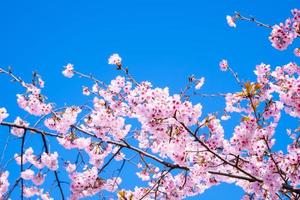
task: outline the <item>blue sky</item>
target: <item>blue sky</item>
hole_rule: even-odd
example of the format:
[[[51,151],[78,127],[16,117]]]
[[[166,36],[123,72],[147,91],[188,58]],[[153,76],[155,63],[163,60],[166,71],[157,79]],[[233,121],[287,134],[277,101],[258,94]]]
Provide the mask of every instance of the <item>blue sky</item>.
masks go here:
[[[296,42],[284,52],[274,50],[268,40],[269,30],[244,22],[238,22],[236,29],[230,28],[226,23],[225,16],[236,11],[248,16],[253,15],[265,23],[274,24],[282,21],[290,15],[290,10],[297,7],[298,1],[274,1],[244,0],[214,1],[144,0],[126,1],[122,0],[98,1],[94,0],[84,1],[1,1],[0,3],[0,67],[12,66],[14,72],[30,82],[32,70],[37,70],[46,82],[44,92],[51,102],[56,102],[58,106],[86,103],[89,99],[81,95],[82,85],[89,85],[87,81],[76,79],[68,80],[61,75],[62,66],[70,62],[80,71],[93,74],[102,80],[109,81],[120,73],[107,64],[107,59],[111,53],[118,53],[123,57],[123,62],[138,81],[148,80],[158,87],[169,86],[171,93],[178,93],[186,85],[188,75],[194,74],[198,77],[206,76],[206,82],[202,91],[208,93],[236,91],[238,87],[230,75],[219,71],[218,62],[224,58],[228,59],[230,64],[238,73],[242,80],[254,80],[253,70],[256,64],[269,63],[273,67],[300,59],[293,56],[292,49],[300,44]],[[0,89],[2,93],[0,100],[0,107],[4,106],[9,109],[10,116],[9,120],[13,122],[15,115],[26,116],[16,105],[15,94],[24,92],[17,84],[9,83],[9,78],[1,76],[0,81]],[[242,196],[243,192],[235,186],[222,185],[211,189],[201,196],[201,199],[214,199],[218,197],[227,197],[231,199],[238,199]],[[224,105],[222,99],[194,99],[204,104],[204,112],[222,111]],[[286,119],[279,129],[277,148],[283,148],[286,143],[286,139],[284,131],[287,125],[293,123]],[[4,145],[8,130],[1,128],[0,148]],[[18,151],[14,146],[10,146],[6,157]],[[232,132],[233,122],[228,122],[228,137]],[[127,183],[133,185],[137,182]]]

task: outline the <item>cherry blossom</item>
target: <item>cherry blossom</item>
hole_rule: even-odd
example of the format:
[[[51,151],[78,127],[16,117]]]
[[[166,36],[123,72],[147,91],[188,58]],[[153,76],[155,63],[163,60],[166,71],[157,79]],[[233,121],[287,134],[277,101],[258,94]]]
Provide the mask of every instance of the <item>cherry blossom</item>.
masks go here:
[[[294,51],[294,55],[298,57],[300,57],[300,48],[295,48]]]
[[[0,196],[2,199],[2,195],[6,193],[10,184],[9,184],[8,180],[9,172],[7,171],[3,171],[5,172],[0,172]]]
[[[31,178],[32,182],[37,186],[42,185],[44,183],[46,175],[41,173],[38,173],[37,175]]]
[[[219,65],[221,70],[223,71],[227,71],[228,67],[228,63],[227,60],[224,59],[220,61]]]
[[[285,25],[282,24],[278,25],[274,25],[270,36],[269,39],[272,43],[272,46],[277,49],[279,50],[283,50],[287,48],[293,41],[295,36],[294,34],[288,31],[290,23],[289,24],[289,20]]]
[[[201,78],[198,80],[196,86],[195,84],[195,89],[198,90],[203,86],[205,79],[203,76],[202,78]]]
[[[21,173],[21,178],[22,178],[26,180],[31,180],[34,176],[34,171],[30,169],[28,169],[22,172]]]
[[[6,109],[2,107],[1,109],[0,107],[0,123],[6,118],[9,116],[9,115],[6,110]]]
[[[88,87],[83,87],[83,94],[88,96],[89,94],[90,96],[90,92]]]
[[[51,170],[57,170],[58,168],[58,154],[59,153],[55,152],[52,154],[50,154],[50,155],[44,152],[41,157],[41,159],[42,163],[46,166]]]
[[[71,172],[70,177],[72,182],[70,187],[71,189],[72,194],[70,198],[71,199],[79,199],[85,197],[92,196],[98,192],[104,189],[111,189],[106,187],[113,183],[105,183],[105,181],[98,177],[98,173],[96,168],[94,166],[93,168],[85,170],[84,172]],[[119,183],[120,182],[116,183],[119,184]],[[114,190],[115,189],[111,190],[114,191]]]
[[[121,64],[122,59],[121,58],[118,54],[113,54],[109,57],[108,62],[108,64],[120,66]]]
[[[241,199],[298,199],[300,195],[300,160],[299,129],[298,124],[293,127],[284,123],[284,120],[300,120],[300,66],[293,61],[283,65],[274,66],[264,63],[258,63],[253,70],[254,80],[245,81],[239,78],[233,68],[229,67],[227,60],[223,59],[219,64],[220,70],[230,72],[238,85],[237,89],[226,93],[212,94],[211,97],[223,97],[225,101],[224,107],[220,110],[208,113],[202,100],[195,98],[205,81],[205,77],[198,79],[191,75],[183,92],[177,93],[166,87],[158,87],[147,81],[137,82],[127,68],[123,68],[119,54],[113,54],[108,60],[108,64],[116,65],[119,72],[124,72],[124,76],[120,75],[106,83],[89,74],[75,71],[72,64],[66,65],[62,73],[66,78],[85,78],[92,82],[82,88],[82,94],[89,100],[81,105],[66,105],[59,107],[53,103],[48,103],[49,98],[43,95],[44,80],[35,72],[32,83],[27,83],[10,71],[0,70],[22,86],[25,92],[17,95],[17,103],[20,108],[26,111],[26,115],[21,117],[17,116],[13,123],[6,121],[8,116],[6,109],[0,107],[0,125],[8,127],[21,146],[13,154],[12,163],[20,169],[14,170],[18,178],[14,183],[8,181],[9,171],[0,171],[0,198],[10,198],[11,193],[21,191],[21,198],[36,198],[46,200],[51,200],[54,193],[58,192],[61,199],[77,200],[107,194],[113,199],[171,199],[178,200],[202,194],[208,189],[222,183],[234,184],[246,192]],[[292,12],[293,17],[278,25],[269,26],[260,22],[253,18],[246,18],[238,13],[226,17],[229,26],[236,27],[236,20],[246,20],[267,28],[272,28],[270,39],[274,47],[279,50],[284,50],[299,36],[300,18],[300,11],[295,8]],[[142,184],[131,188],[121,185],[124,178],[139,180]],[[277,149],[277,141],[286,137],[286,149]],[[279,125],[284,126],[287,133],[277,133]],[[136,169],[129,176],[124,166]],[[226,127],[226,123],[231,123],[232,127]],[[46,188],[52,182],[53,188]],[[277,134],[282,134],[280,139]]]
[[[45,125],[51,130],[55,130],[61,133],[67,133],[67,132],[72,124],[73,125],[76,121],[76,119],[81,110],[79,107],[71,107],[66,109],[61,113],[54,113],[56,114],[52,117],[45,120]]]
[[[21,128],[17,128],[13,127],[11,130],[11,133],[16,136],[18,137],[22,137],[25,131],[25,129]],[[20,118],[21,117],[17,117],[14,122],[15,124],[26,127],[27,126],[30,124],[28,123]]]
[[[69,65],[68,63],[65,67],[65,70],[62,72],[65,77],[69,78],[73,77],[74,73],[73,69],[74,71],[73,65],[69,63]]]
[[[227,22],[230,27],[234,27],[235,28],[236,27],[235,20],[232,16],[227,15],[226,18]]]

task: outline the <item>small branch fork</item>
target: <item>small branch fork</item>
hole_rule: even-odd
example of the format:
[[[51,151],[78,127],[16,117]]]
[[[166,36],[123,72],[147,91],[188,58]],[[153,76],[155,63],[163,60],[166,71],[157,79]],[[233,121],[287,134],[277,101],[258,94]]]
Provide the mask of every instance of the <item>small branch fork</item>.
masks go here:
[[[291,194],[296,198],[296,193],[298,197],[299,195],[300,197],[300,189],[295,189],[290,186],[287,179],[285,178],[285,174],[280,168],[274,157],[270,147],[269,145],[268,138],[262,138],[267,147],[268,155],[275,166],[277,172],[280,176],[283,181],[284,181],[283,188],[293,193]],[[248,94],[244,96],[246,97],[245,98],[249,100],[249,103],[252,110],[258,127],[261,127],[260,123],[262,115],[258,113],[258,112],[254,104],[253,98],[253,94]],[[238,13],[236,13],[236,16],[240,18],[241,20],[245,20],[254,22],[261,26],[272,28],[271,26],[262,23],[257,21],[253,18],[247,18],[242,16]],[[243,90],[244,88],[244,83],[242,83],[239,79],[238,75],[232,68],[228,67],[228,68],[230,72],[233,76],[238,84],[240,85]],[[239,177],[240,179],[244,179],[249,181],[251,180],[247,178],[249,177]],[[210,172],[220,175],[224,175],[223,173],[217,172]],[[284,191],[280,191],[286,196],[289,197]],[[237,178],[236,175],[229,175],[236,178]],[[259,180],[255,180],[259,182],[261,181]]]
[[[0,125],[5,126],[11,127],[20,128],[25,130],[23,135],[21,139],[21,152],[20,150],[21,161],[20,166],[21,174],[24,170],[24,157],[23,159],[24,153],[24,147],[27,131],[35,132],[40,134],[42,138],[44,149],[45,147],[45,153],[49,154],[49,152],[46,140],[46,135],[54,137],[58,137],[59,136],[51,133],[47,133],[38,129],[31,127],[27,127],[12,123],[6,122],[1,122]],[[65,200],[64,194],[61,186],[61,182],[59,179],[57,171],[54,171],[55,178],[57,182],[58,186],[61,196],[62,200]],[[19,178],[16,183],[21,182],[21,194],[20,198],[23,200],[24,198],[24,182],[23,178]]]
[[[238,19],[240,20],[252,22],[259,26],[267,28],[272,29],[272,26],[261,22],[257,20],[253,17],[248,17],[242,16],[239,12],[235,12],[234,19]]]

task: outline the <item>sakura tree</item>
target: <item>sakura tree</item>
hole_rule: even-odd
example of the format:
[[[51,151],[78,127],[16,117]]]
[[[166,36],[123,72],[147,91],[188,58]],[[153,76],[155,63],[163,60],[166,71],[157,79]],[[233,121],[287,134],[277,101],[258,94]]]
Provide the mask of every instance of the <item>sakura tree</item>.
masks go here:
[[[276,151],[272,148],[276,142],[275,134],[276,128],[283,115],[300,120],[300,66],[292,62],[272,69],[268,64],[258,64],[255,69],[256,80],[242,82],[225,59],[219,62],[220,71],[231,73],[241,90],[229,93],[206,94],[199,92],[206,79],[190,76],[186,87],[177,94],[170,94],[169,88],[157,88],[149,82],[138,82],[131,74],[118,54],[113,54],[108,60],[108,64],[112,65],[122,74],[109,83],[105,83],[92,75],[77,71],[72,64],[65,65],[62,74],[67,78],[84,78],[90,81],[90,87],[83,86],[82,94],[90,97],[91,102],[78,105],[59,107],[43,94],[44,82],[40,74],[34,72],[30,83],[21,78],[10,68],[0,68],[2,78],[8,77],[22,86],[23,91],[17,91],[16,100],[19,107],[27,112],[28,116],[15,116],[15,120],[10,122],[5,119],[9,116],[9,108],[0,107],[0,125],[6,127],[12,136],[20,142],[12,159],[0,164],[0,199],[9,199],[13,193],[20,192],[20,199],[33,198],[52,199],[52,193],[59,193],[61,199],[80,199],[93,196],[100,198],[128,200],[135,199],[183,199],[187,197],[199,195],[207,189],[222,183],[230,183],[242,188],[245,193],[243,199],[300,199],[300,127],[286,127],[286,137],[291,141],[284,150]],[[248,21],[271,30],[269,39],[273,47],[279,50],[284,50],[300,36],[300,10],[292,9],[292,16],[283,23],[271,26],[258,21],[252,17],[246,17],[238,13],[226,17],[229,26],[236,27],[237,21]],[[203,115],[201,102],[193,102],[193,96],[214,97],[224,97],[226,104],[225,110]],[[143,183],[130,189],[122,188],[122,179],[129,178],[123,170],[124,163],[129,163],[135,170],[136,177]],[[238,116],[231,138],[225,138],[222,121],[231,119],[232,115]],[[16,162],[19,169],[7,169],[7,163]],[[8,181],[12,173],[17,173],[18,178],[13,181]],[[294,52],[295,56],[300,56],[300,49],[296,48]],[[9,148],[9,141],[4,148]]]

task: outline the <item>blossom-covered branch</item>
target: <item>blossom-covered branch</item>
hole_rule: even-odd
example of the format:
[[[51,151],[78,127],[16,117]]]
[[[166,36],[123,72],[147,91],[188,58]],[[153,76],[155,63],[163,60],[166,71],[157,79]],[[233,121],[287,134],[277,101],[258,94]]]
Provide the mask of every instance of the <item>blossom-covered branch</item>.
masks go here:
[[[138,82],[123,63],[124,62],[118,54],[113,54],[107,61],[117,70],[123,72],[125,76],[118,76],[109,83],[100,80],[93,75],[77,71],[72,63],[65,65],[62,74],[68,78],[82,78],[90,80],[90,86],[83,86],[82,93],[92,100],[79,105],[59,107],[43,94],[44,82],[37,72],[33,73],[31,83],[28,83],[14,73],[12,69],[0,69],[1,73],[7,76],[22,86],[23,92],[17,94],[17,105],[28,114],[23,117],[17,115],[13,122],[7,122],[9,109],[0,107],[0,125],[7,128],[12,136],[20,140],[20,147],[12,159],[21,168],[18,177],[10,186],[9,179],[9,169],[4,165],[0,175],[0,199],[8,199],[15,193],[20,192],[20,199],[36,197],[45,200],[53,199],[54,192],[46,186],[52,181],[54,190],[60,193],[59,198],[75,200],[96,195],[107,195],[124,200],[133,199],[180,199],[201,194],[207,189],[221,183],[234,183],[245,191],[244,199],[300,199],[300,156],[299,127],[286,127],[288,141],[287,150],[275,150],[274,146],[276,142],[275,131],[283,117],[300,119],[300,66],[292,62],[274,69],[263,63],[256,66],[255,70],[256,80],[243,81],[224,58],[219,64],[221,72],[229,72],[240,89],[231,93],[208,94],[200,92],[205,82],[205,77],[189,76],[187,85],[177,94],[170,94],[169,88],[159,88],[146,81]],[[231,17],[227,17],[229,25],[235,27],[238,19],[253,22],[263,27],[272,28],[271,40],[274,47],[280,50],[284,49],[298,36],[299,10],[293,10],[293,19],[289,20],[283,25],[270,26],[254,19],[245,17],[238,13]],[[196,96],[225,98],[224,115],[219,116],[218,111],[214,113],[202,113],[202,104],[197,101]],[[135,168],[135,176],[146,184],[129,189],[124,189],[122,183],[129,175],[121,176],[125,163]],[[233,132],[226,139],[223,121],[237,119]],[[53,178],[48,174],[53,173]]]

